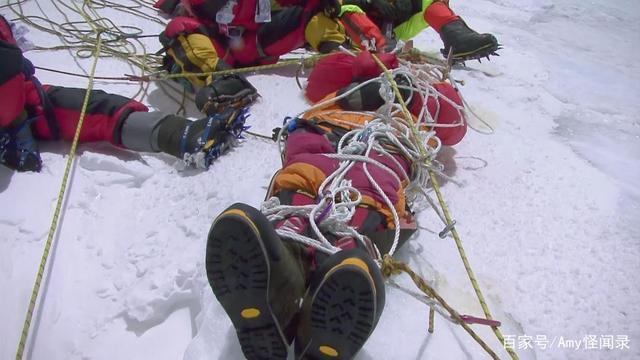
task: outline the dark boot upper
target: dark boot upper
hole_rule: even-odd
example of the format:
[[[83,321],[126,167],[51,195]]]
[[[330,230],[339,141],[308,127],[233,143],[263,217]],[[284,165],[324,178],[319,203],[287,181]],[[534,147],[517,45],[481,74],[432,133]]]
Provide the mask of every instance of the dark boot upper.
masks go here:
[[[238,109],[251,104],[256,99],[258,95],[257,91],[244,77],[236,75],[223,75],[214,79],[212,83],[202,88],[197,92],[195,101],[198,109],[205,114],[209,116],[228,108],[233,107]]]
[[[446,57],[451,50],[452,58],[474,58],[487,56],[497,50],[498,46],[498,41],[492,34],[480,34],[469,28],[463,20],[459,19],[451,22],[442,27],[440,34],[444,44],[444,49],[443,53]]]
[[[157,141],[157,147],[162,151],[184,160],[198,167],[207,168],[213,160],[228,150],[244,129],[244,123],[247,116],[246,109],[231,109],[221,114],[216,114],[200,120],[192,121],[181,117],[170,115],[163,119],[154,131]],[[202,155],[202,159],[193,158]],[[203,164],[197,163],[201,160]]]
[[[236,203],[225,210],[214,222],[209,233],[207,248],[207,274],[211,287],[230,317],[239,334],[252,333],[259,335],[265,326],[277,326],[284,339],[277,336],[273,337],[276,342],[284,341],[290,345],[296,330],[296,319],[300,302],[306,290],[305,276],[308,266],[303,255],[304,249],[296,243],[283,242],[270,222],[259,210],[242,203]],[[254,352],[259,339],[249,339],[242,337],[241,342],[245,354]],[[253,312],[255,316],[242,315],[247,309]],[[282,346],[275,344],[278,353],[283,352]],[[252,358],[264,358],[264,355]]]
[[[27,119],[27,112],[22,112],[20,116],[13,121],[11,125],[3,127],[0,126],[0,163],[14,170],[21,171],[40,171],[42,167],[42,163],[37,142],[34,138],[31,128],[32,119]]]

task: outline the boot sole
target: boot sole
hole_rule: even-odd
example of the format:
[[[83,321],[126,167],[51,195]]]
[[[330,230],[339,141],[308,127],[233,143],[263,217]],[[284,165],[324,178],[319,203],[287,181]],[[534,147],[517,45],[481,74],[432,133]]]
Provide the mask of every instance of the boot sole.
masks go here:
[[[243,211],[238,209],[231,209],[221,215],[216,221],[209,234],[206,252],[206,266],[208,279],[213,292],[233,323],[243,352],[247,359],[286,359],[288,346],[279,324],[269,305],[269,291],[271,268],[268,251],[257,227]]]
[[[376,308],[376,298],[374,282],[369,273],[355,265],[340,265],[327,273],[312,298],[312,304],[310,310],[310,336],[307,344],[296,344],[304,347],[296,359],[351,359],[361,349],[374,327]]]
[[[484,58],[490,55],[494,55],[501,47],[497,42],[492,44],[487,44],[483,46],[479,47],[475,49],[462,52],[452,53],[451,57],[452,61],[457,62],[462,62],[475,59]],[[448,54],[443,48],[440,53],[446,58]]]

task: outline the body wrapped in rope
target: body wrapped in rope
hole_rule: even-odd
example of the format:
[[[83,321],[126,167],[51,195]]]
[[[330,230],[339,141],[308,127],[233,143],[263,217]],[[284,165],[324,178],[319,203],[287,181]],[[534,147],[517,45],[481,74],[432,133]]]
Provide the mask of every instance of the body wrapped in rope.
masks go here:
[[[315,206],[301,208],[323,249],[335,252],[335,247],[332,243],[342,238],[353,238],[352,245],[368,245],[360,234],[367,236],[384,254],[392,249],[394,238],[404,242],[415,229],[414,217],[406,207],[404,190],[409,183],[410,169],[409,151],[405,149],[405,153],[384,148],[384,146],[394,147],[393,140],[406,148],[394,134],[395,130],[382,122],[372,123],[373,117],[359,115],[334,121],[330,113],[309,113],[290,124],[291,130],[287,139],[285,162],[283,169],[275,175],[270,196],[279,196],[280,204],[287,205],[313,204],[318,200]],[[266,205],[270,212],[274,210],[274,216],[284,217],[284,213],[277,216],[278,206]],[[381,137],[389,137],[390,141],[380,143]],[[348,141],[359,139],[355,142],[346,145]],[[365,129],[364,122],[370,122]]]
[[[407,204],[407,193],[414,201],[417,192],[412,189],[429,187],[425,168],[426,161],[409,134],[412,121],[404,119],[398,106],[393,104],[393,95],[385,79],[377,76],[382,71],[367,52],[360,54],[352,63],[354,71],[331,72],[333,61],[346,62],[345,55],[337,54],[321,60],[310,77],[309,88],[314,97],[327,96],[307,112],[289,121],[285,129],[289,132],[283,157],[284,167],[273,179],[269,196],[279,196],[279,205],[272,199],[262,207],[267,215],[280,219],[293,214],[305,217],[312,232],[311,236],[303,240],[300,235],[284,232],[280,235],[311,244],[328,253],[336,252],[338,248],[333,243],[338,238],[354,238],[354,243],[367,245],[367,240],[376,246],[380,254],[391,253],[415,230],[415,222]],[[435,126],[440,118],[447,119],[452,128],[464,126],[461,102],[455,91],[446,92],[453,87],[445,83],[433,84],[442,88],[442,93],[433,86],[428,87],[404,69],[396,69],[397,75],[412,76],[412,81],[407,84],[407,97],[415,114]],[[432,126],[424,126],[421,139],[431,151],[430,163],[441,145]],[[335,88],[319,88],[316,83],[329,77]],[[378,98],[369,102],[353,100],[354,98]],[[331,93],[340,83],[350,85]],[[399,62],[390,58],[389,63],[397,67]],[[318,214],[323,214],[321,222],[316,221]]]
[[[433,69],[423,67],[419,72],[400,66],[391,75],[396,78],[409,78],[408,83],[402,87],[409,91],[398,95],[396,85],[390,83],[386,76],[374,77],[330,94],[310,110],[288,121],[284,129],[288,132],[284,149],[284,167],[274,176],[266,202],[262,205],[262,212],[276,224],[276,232],[281,238],[300,243],[315,251],[309,251],[315,256],[326,257],[354,247],[364,249],[377,261],[385,278],[405,271],[424,295],[411,294],[431,307],[429,330],[433,330],[433,314],[436,310],[447,319],[462,326],[492,358],[497,358],[496,354],[437,293],[429,284],[406,265],[393,259],[392,255],[415,230],[415,219],[407,204],[419,196],[428,197],[426,191],[432,184],[431,174],[440,172],[434,157],[442,145],[433,127],[442,125],[441,129],[454,129],[464,125],[463,102],[450,84],[433,81]],[[375,89],[383,104],[375,112],[349,108],[355,102],[342,100],[366,90],[370,84],[378,84]],[[394,102],[400,96],[411,105],[414,114],[407,114],[405,107]],[[375,97],[369,89],[366,95]]]
[[[405,266],[391,260],[394,253],[416,230],[415,218],[408,201],[424,195],[435,181],[432,173],[440,171],[434,156],[442,145],[434,129],[446,115],[452,115],[451,128],[464,126],[463,107],[457,93],[443,94],[432,86],[422,86],[416,75],[401,67],[389,72],[374,54],[370,69],[365,68],[358,80],[350,71],[332,72],[326,66],[327,78],[341,74],[346,78],[331,83],[349,85],[328,94],[308,110],[286,120],[277,139],[282,150],[283,166],[274,176],[260,211],[242,202],[231,205],[214,220],[207,238],[206,257],[207,278],[214,294],[233,323],[245,357],[256,358],[257,351],[271,358],[285,359],[295,337],[294,350],[297,358],[353,358],[376,327],[385,303],[384,276],[406,271],[425,294],[427,304],[453,321],[463,320],[437,294],[430,285]],[[460,323],[478,342],[483,343],[466,324]],[[413,103],[414,115],[407,110],[405,102]],[[399,91],[396,81],[404,81]],[[322,75],[309,78],[323,79]]]

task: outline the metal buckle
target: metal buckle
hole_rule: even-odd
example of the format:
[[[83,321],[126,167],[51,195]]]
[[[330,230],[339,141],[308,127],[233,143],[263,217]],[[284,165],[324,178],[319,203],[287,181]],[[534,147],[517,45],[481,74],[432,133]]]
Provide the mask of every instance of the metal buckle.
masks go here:
[[[230,38],[241,38],[244,32],[244,27],[240,26],[236,26],[224,24],[219,24],[219,28],[220,32],[221,33]]]

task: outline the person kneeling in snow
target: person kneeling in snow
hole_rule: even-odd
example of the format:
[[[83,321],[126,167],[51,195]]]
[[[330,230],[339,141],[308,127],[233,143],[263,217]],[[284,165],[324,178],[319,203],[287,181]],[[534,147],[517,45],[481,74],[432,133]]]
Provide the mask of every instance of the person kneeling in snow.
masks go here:
[[[363,48],[380,50],[392,48],[397,40],[408,41],[430,26],[439,34],[445,47],[440,51],[447,58],[451,52],[451,59],[455,62],[486,57],[494,54],[500,48],[497,39],[491,34],[480,34],[468,27],[466,23],[449,7],[449,0],[344,0],[341,12],[341,18],[348,36]]]
[[[188,91],[196,94],[195,101],[197,108],[207,115],[221,106],[243,106],[251,104],[258,96],[257,90],[242,75],[234,74],[219,75],[210,73],[238,68],[274,64],[284,55],[309,43],[316,51],[329,52],[339,47],[345,40],[344,31],[332,16],[337,16],[338,7],[334,1],[320,0],[285,0],[266,2],[268,19],[260,22],[256,20],[256,6],[264,1],[184,0],[180,3],[187,10],[187,14],[173,18],[159,37],[165,53],[163,68],[173,74],[197,73],[179,79]],[[176,1],[160,0],[156,6],[170,12],[177,5]],[[229,11],[225,16],[220,16],[224,11]]]
[[[41,84],[34,75],[35,70],[31,62],[24,57],[13,36],[12,29],[4,17],[0,16],[0,111],[0,164],[19,171],[41,171],[42,164],[36,140],[73,140],[86,90]],[[148,112],[148,108],[140,102],[118,95],[109,94],[95,89],[90,95],[87,112],[79,138],[80,142],[107,141],[117,146],[136,151],[163,152],[173,155],[193,165],[206,168],[212,160],[226,150],[243,129],[246,110],[231,109],[222,113],[216,113],[207,118],[195,121],[158,112]]]
[[[378,77],[380,71],[370,53],[362,53],[357,57],[349,57],[349,71],[336,71],[336,63],[347,69],[347,60],[336,54],[322,60],[310,77],[308,86],[325,100],[345,95],[332,106],[314,110],[288,122],[283,168],[275,174],[261,211],[243,203],[232,204],[215,219],[209,232],[206,250],[206,272],[213,292],[233,323],[244,355],[249,359],[287,359],[289,345],[295,340],[295,359],[351,359],[362,347],[376,326],[385,304],[385,290],[378,260],[385,254],[391,254],[416,231],[415,217],[407,204],[409,187],[424,178],[425,158],[418,154],[416,143],[409,140],[407,123],[398,120],[399,112],[386,120],[377,114],[365,111],[392,106],[392,99],[385,102],[380,95],[380,81],[371,81],[378,86],[355,87],[355,83]],[[416,114],[425,109],[436,122],[454,124],[462,121],[462,100],[449,83],[439,83],[437,92],[430,92],[426,102],[416,93],[405,92],[403,96]],[[440,143],[432,131],[422,139],[430,156],[434,156]],[[397,59],[391,54],[384,59],[389,67],[397,67]],[[332,80],[333,86],[318,90],[318,82]],[[451,145],[462,138],[458,135],[456,139],[448,134]],[[344,89],[339,89],[340,84],[353,84]]]

